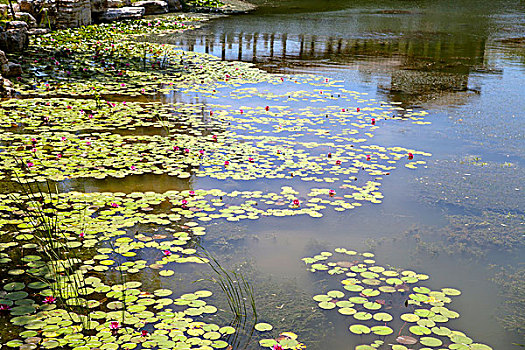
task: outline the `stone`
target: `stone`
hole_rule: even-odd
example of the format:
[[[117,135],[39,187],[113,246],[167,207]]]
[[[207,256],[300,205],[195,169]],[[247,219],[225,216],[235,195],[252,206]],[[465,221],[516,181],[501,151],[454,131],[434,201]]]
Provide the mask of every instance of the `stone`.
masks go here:
[[[108,7],[111,8],[115,8],[128,7],[132,5],[131,0],[108,0]]]
[[[10,62],[8,62],[4,73],[4,69],[2,69],[2,75],[4,75],[6,77],[13,77],[20,76],[22,73],[22,69],[21,65],[16,63]]]
[[[32,36],[33,35],[38,36],[36,35],[41,35],[46,34],[51,32],[51,30],[47,28],[33,28],[29,30],[28,31],[28,35]]]
[[[6,30],[0,32],[0,49],[9,52],[16,52],[23,51],[27,46],[29,42],[27,23],[20,21],[11,21],[6,23]]]
[[[11,22],[7,22],[6,29],[23,29],[23,28],[27,29],[28,26],[26,22],[22,21],[9,21]]]
[[[167,2],[158,0],[148,0],[146,1],[139,1],[132,4],[132,6],[140,7],[144,7],[145,9],[145,15],[163,14],[168,12],[168,6]]]
[[[144,15],[145,11],[144,7],[123,7],[121,8],[110,8],[106,11],[100,16],[99,20],[105,22],[128,19],[140,19]]]
[[[30,0],[21,0],[20,2],[19,0],[20,10],[21,12],[25,12],[33,14],[35,9],[34,8],[34,2]]]
[[[4,51],[1,51],[0,49],[0,73],[3,74],[4,74],[4,72],[8,70],[8,61]]]
[[[108,0],[90,0],[90,5],[92,13],[100,13],[105,12],[108,8],[109,4]]]
[[[59,28],[70,28],[82,26],[91,24],[91,4],[90,0],[60,0],[59,5],[60,5],[57,10],[57,17],[56,26]]]
[[[10,98],[14,97],[15,93],[15,91],[12,86],[13,86],[11,82],[7,79],[4,79],[0,74],[0,98]]]
[[[180,1],[181,0],[167,0],[168,6],[168,11],[171,12],[182,11],[182,5]]]
[[[32,27],[36,27],[37,23],[36,19],[29,13],[27,12],[16,12],[15,15],[15,17],[17,20],[26,22],[30,28]]]
[[[93,21],[95,22],[99,22],[99,19],[102,14],[108,9],[108,0],[90,0],[91,8],[91,16]]]

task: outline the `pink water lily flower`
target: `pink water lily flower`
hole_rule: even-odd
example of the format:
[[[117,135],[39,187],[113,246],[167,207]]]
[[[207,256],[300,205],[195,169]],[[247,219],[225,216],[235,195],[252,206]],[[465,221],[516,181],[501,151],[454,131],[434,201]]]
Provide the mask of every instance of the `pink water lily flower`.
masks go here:
[[[192,197],[193,196],[195,195],[195,191],[194,190],[190,190],[189,193]]]
[[[414,156],[413,154],[409,152],[408,155],[408,159],[411,160],[415,157]]]
[[[118,204],[113,202],[112,204],[111,202],[111,207],[112,207],[116,208],[120,206]]]
[[[371,120],[371,124],[374,125],[375,125],[376,121],[375,118],[372,118]]]
[[[27,163],[27,167],[31,167],[35,165],[33,164],[35,163],[29,162]]]
[[[133,164],[130,168],[132,171],[136,170],[136,168]]]
[[[371,156],[370,155],[366,155],[366,160],[369,161],[371,160]]]
[[[118,330],[120,327],[120,323],[117,321],[111,321],[109,326],[110,326],[111,331],[112,330]]]
[[[165,256],[170,256],[171,254],[172,253],[168,250],[164,250],[162,251]]]
[[[0,304],[0,311],[7,311],[11,309],[11,307],[9,305],[5,304]]]
[[[79,238],[82,240],[83,239],[85,235],[84,232],[80,232],[79,234]]]
[[[48,296],[44,298],[43,303],[47,304],[51,304],[55,302],[56,300],[56,298],[51,296]]]
[[[283,350],[283,347],[279,344],[275,344],[272,348],[272,350]]]
[[[330,191],[329,189],[329,194],[331,197],[335,196],[336,192],[335,190],[331,189]]]
[[[228,166],[230,163],[227,159],[224,163],[225,166]]]
[[[251,164],[252,163],[254,162],[254,158],[250,157],[249,156],[248,160]]]
[[[342,161],[341,163],[341,160],[337,160],[335,164],[337,165],[341,165]]]
[[[181,204],[184,206],[188,204],[188,201],[186,199],[182,199]]]
[[[300,201],[298,199],[294,199],[293,201],[293,205],[296,206],[300,206]]]

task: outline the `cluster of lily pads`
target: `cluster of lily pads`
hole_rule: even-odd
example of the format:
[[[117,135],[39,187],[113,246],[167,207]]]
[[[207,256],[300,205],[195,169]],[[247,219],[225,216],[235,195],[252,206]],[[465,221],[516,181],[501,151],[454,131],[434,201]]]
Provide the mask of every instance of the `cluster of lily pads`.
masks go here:
[[[381,337],[370,344],[356,345],[355,350],[372,350],[382,348],[389,348],[393,350],[407,350],[409,346],[427,350],[433,349],[490,350],[488,345],[476,343],[463,332],[445,327],[448,321],[461,316],[446,305],[452,302],[452,298],[461,294],[459,290],[447,287],[435,292],[421,283],[429,279],[428,275],[406,270],[376,264],[373,252],[360,253],[344,248],[336,248],[334,253],[326,251],[314,256],[301,259],[308,265],[310,271],[319,274],[327,274],[339,282],[341,288],[331,290],[313,297],[322,310],[336,310],[349,324],[350,332],[357,335],[373,335]]]
[[[58,197],[10,195],[12,199],[6,200],[2,206],[2,227],[8,231],[0,231],[2,240],[15,233],[14,241],[0,244],[0,267],[12,281],[5,284],[0,292],[1,313],[9,313],[11,324],[21,327],[18,338],[7,342],[6,346],[32,349],[37,347],[52,348],[68,346],[77,349],[111,349],[124,348],[131,349],[140,346],[144,348],[225,348],[229,345],[225,339],[236,330],[229,326],[222,327],[199,320],[207,315],[216,313],[218,309],[201,299],[211,296],[212,292],[205,290],[188,293],[172,299],[173,291],[161,288],[150,292],[140,289],[142,282],[127,279],[132,275],[146,268],[157,270],[169,263],[206,262],[205,258],[194,256],[196,250],[186,246],[191,237],[202,234],[195,223],[187,222],[177,233],[172,227],[169,240],[167,234],[135,234],[133,239],[125,235],[125,229],[136,224],[110,217],[119,209],[119,204],[93,201],[88,208],[69,201],[62,203]],[[59,219],[64,230],[57,231],[58,236],[50,244],[57,245],[57,249],[69,249],[72,257],[58,264],[42,254],[42,239],[35,236],[37,228],[31,220],[31,210]],[[132,251],[139,249],[160,250],[156,261],[134,259],[137,255]],[[120,284],[110,279],[107,283],[104,273],[120,273]],[[14,209],[19,201],[31,203],[26,212]],[[144,218],[143,223],[166,224],[156,217]],[[97,212],[96,204],[113,209],[112,213],[108,210]],[[66,273],[68,268],[74,266],[74,275]],[[167,270],[161,270],[159,275],[168,276]],[[89,226],[87,230],[81,231],[85,224]],[[145,202],[137,200],[138,206]],[[147,211],[147,205],[141,208]]]

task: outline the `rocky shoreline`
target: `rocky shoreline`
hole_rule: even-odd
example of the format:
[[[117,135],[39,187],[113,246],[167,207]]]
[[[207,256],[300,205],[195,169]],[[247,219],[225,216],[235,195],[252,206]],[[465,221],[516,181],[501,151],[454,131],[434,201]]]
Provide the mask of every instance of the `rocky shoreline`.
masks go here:
[[[38,35],[49,32],[51,29],[44,26],[59,28],[77,27],[94,23],[119,21],[133,19],[141,19],[146,16],[154,15],[190,13],[206,13],[212,15],[221,15],[242,14],[250,12],[256,9],[255,5],[243,0],[222,0],[223,5],[219,7],[186,7],[178,0],[150,0],[134,2],[130,0],[71,0],[63,1],[63,8],[44,8],[43,3],[37,0],[22,0],[14,4],[12,10],[8,5],[0,4],[0,18],[4,18],[4,22],[0,22],[0,98],[12,98],[15,94],[12,83],[8,78],[17,77],[22,73],[20,64],[8,61],[6,53],[22,53],[29,43],[29,35]],[[10,17],[16,19],[11,21],[5,21]]]

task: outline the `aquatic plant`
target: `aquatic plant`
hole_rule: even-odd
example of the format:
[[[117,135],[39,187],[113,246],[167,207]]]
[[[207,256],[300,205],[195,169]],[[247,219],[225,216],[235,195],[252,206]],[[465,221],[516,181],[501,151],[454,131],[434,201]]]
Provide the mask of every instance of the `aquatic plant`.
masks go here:
[[[336,310],[350,324],[349,328],[350,332],[357,335],[370,334],[383,337],[374,344],[364,344],[357,346],[355,350],[371,350],[387,344],[394,350],[408,349],[405,345],[421,344],[426,347],[439,347],[444,345],[452,349],[492,349],[488,345],[476,343],[463,332],[444,326],[449,320],[459,318],[459,313],[447,307],[454,297],[461,295],[460,291],[454,288],[443,288],[439,291],[433,291],[420,283],[429,279],[428,275],[413,271],[381,266],[376,263],[374,254],[369,252],[361,253],[343,248],[336,248],[334,252],[324,251],[312,257],[307,257],[302,259],[308,267],[308,270],[317,274],[327,274],[340,283],[345,291],[335,289],[312,297],[318,303],[318,307],[324,310]],[[399,330],[394,329],[394,319],[400,319],[403,323]]]

